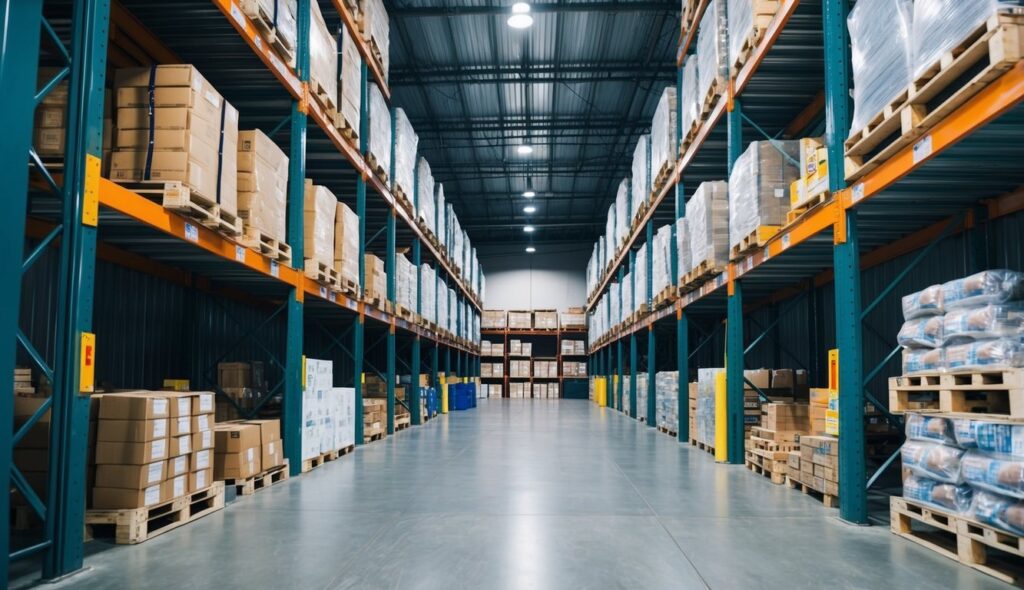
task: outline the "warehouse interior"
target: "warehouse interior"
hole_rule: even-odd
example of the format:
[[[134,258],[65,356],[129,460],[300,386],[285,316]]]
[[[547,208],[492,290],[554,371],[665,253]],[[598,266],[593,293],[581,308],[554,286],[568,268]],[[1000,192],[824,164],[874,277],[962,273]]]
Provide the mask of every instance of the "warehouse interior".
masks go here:
[[[302,588],[484,587],[1010,587],[1024,585],[1024,205],[1024,3],[1019,0],[660,0],[514,2],[452,0],[27,0],[0,4],[3,158],[10,195],[4,235],[0,368],[14,376],[11,394],[0,396],[5,576],[10,587],[271,587],[294,575]]]

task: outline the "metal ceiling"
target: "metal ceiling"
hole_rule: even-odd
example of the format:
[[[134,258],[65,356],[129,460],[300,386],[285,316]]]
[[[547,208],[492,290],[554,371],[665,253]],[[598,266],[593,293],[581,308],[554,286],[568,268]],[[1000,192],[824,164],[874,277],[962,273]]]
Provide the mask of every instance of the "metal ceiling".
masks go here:
[[[619,181],[628,174],[635,142],[647,131],[662,89],[675,81],[674,55],[678,37],[678,2],[598,2],[580,1],[532,5],[534,25],[522,31],[506,26],[511,4],[485,0],[459,0],[453,3],[434,0],[387,1],[391,22],[391,84],[394,104],[406,110],[420,139],[419,147],[475,244],[527,241],[521,227],[528,222],[537,227],[532,242],[559,241],[592,242],[603,232],[605,215]],[[537,214],[528,216],[521,212],[526,200],[520,195],[529,188],[536,191]],[[531,156],[519,156],[514,149],[528,138],[534,149]]]

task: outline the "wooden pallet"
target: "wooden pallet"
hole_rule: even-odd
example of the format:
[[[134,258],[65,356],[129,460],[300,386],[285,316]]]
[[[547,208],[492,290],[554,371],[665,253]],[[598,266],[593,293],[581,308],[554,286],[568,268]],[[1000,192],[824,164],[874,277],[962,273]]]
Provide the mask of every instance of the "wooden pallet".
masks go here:
[[[1004,370],[894,377],[889,379],[889,410],[894,413],[902,413],[910,411],[939,411],[949,413],[982,413],[1007,417],[1024,418],[1024,369]]]
[[[732,65],[732,71],[735,75],[748,60],[758,45],[767,29],[774,19],[780,7],[780,0],[752,0],[753,4],[751,8],[753,21],[753,26],[750,33],[744,41]]]
[[[211,487],[146,508],[110,510],[86,510],[85,523],[88,534],[95,538],[108,536],[111,531],[117,544],[137,544],[198,519],[224,507],[224,482],[215,482]]]
[[[334,290],[338,289],[339,274],[333,265],[324,263],[324,262],[312,259],[306,259],[304,266],[304,276],[313,280]]]
[[[752,432],[749,439],[753,445],[755,449],[770,453],[787,453],[791,451],[799,450],[799,442],[779,442],[758,436]]]
[[[321,85],[320,82],[311,78],[309,81],[309,93],[322,109],[325,116],[330,122],[333,127],[337,128],[339,123],[340,116],[337,109],[337,97],[332,95],[327,88]]]
[[[242,245],[263,255],[271,259],[285,264],[290,266],[292,259],[292,253],[291,246],[284,241],[273,238],[257,229],[251,226],[245,226],[243,234],[238,240]]]
[[[717,264],[710,260],[705,260],[699,264],[692,270],[685,274],[680,288],[682,292],[689,292],[699,287],[704,283],[725,272],[726,268],[724,264]]]
[[[761,225],[735,245],[731,246],[731,259],[735,260],[741,257],[751,250],[762,247],[774,236],[779,232],[782,226],[772,225]]]
[[[185,183],[178,181],[130,181],[128,182],[119,182],[120,185],[162,205],[166,209],[172,210],[197,220],[200,225],[229,236],[242,235],[243,223],[240,217],[223,210],[214,198],[209,198],[194,190]]]
[[[891,531],[895,534],[963,564],[1013,585],[1020,585],[1024,579],[1024,544],[1021,537],[958,515],[906,498],[892,497],[890,501]]]
[[[395,315],[400,318],[404,319],[408,321],[413,321],[414,312],[410,309],[405,307],[400,304],[395,304]]]
[[[1024,15],[1002,13],[994,15],[967,35],[959,44],[945,53],[919,76],[863,128],[845,142],[846,156],[845,169],[847,181],[853,181],[863,176],[924,135],[939,122],[1013,67],[1024,57]]]
[[[272,468],[250,477],[242,479],[225,479],[225,486],[234,486],[236,489],[236,494],[242,496],[253,495],[256,491],[267,488],[275,484],[289,480],[288,460],[284,458],[284,464]]]
[[[366,154],[366,161],[369,166],[371,171],[376,175],[381,182],[387,186],[389,183],[389,173],[376,158],[372,152]]]
[[[355,298],[360,298],[359,284],[348,277],[342,277],[339,272],[335,285],[339,291]]]
[[[769,479],[774,485],[781,485],[786,482],[785,462],[782,462],[782,466],[781,470],[772,469],[765,463],[759,463],[751,458],[757,455],[752,455],[750,451],[747,451],[748,458],[745,462],[746,467],[750,470]]]
[[[258,0],[239,0],[239,6],[244,14],[253,22],[264,38],[285,62],[290,67],[295,68],[295,56],[294,47],[282,36],[277,34],[277,30],[273,23],[273,15],[265,13],[263,8]]]
[[[787,227],[795,223],[805,215],[811,211],[829,200],[831,194],[828,190],[806,199],[801,203],[793,206],[787,213],[786,224]]]
[[[415,213],[412,202],[399,185],[393,187],[393,195],[398,203],[411,215]]]
[[[694,441],[698,449],[705,451],[713,455],[715,454],[715,450],[713,446],[707,444],[700,441]]]
[[[678,298],[678,288],[674,285],[670,285],[656,295],[653,300],[653,305],[654,309],[659,309],[665,307],[665,306],[675,302]]]
[[[411,418],[410,414],[403,414],[395,417],[394,423],[394,427],[396,432],[411,427]]]
[[[674,171],[675,159],[670,159],[663,163],[657,174],[652,177],[653,181],[651,187],[651,200],[660,193]]]
[[[667,428],[659,425],[657,428],[659,431],[663,433],[673,437],[677,437],[678,436],[676,431]]]
[[[808,485],[791,476],[787,475],[786,480],[787,485],[791,488],[800,490],[805,494],[820,499],[826,508],[839,508],[838,496],[825,493],[815,489]]]
[[[708,118],[718,100],[725,92],[727,81],[721,75],[717,75],[710,84],[706,94],[700,104],[700,113],[697,118],[702,121]]]
[[[301,471],[304,473],[308,472],[328,462],[335,460],[348,453],[343,449],[338,449],[324,452],[315,457],[303,461]]]

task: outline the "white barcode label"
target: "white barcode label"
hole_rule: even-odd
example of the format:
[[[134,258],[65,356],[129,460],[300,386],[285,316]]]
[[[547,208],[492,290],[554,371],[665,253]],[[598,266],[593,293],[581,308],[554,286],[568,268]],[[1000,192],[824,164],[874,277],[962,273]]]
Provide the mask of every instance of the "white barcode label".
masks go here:
[[[153,430],[153,434],[154,438],[162,438],[166,436],[167,432],[167,423],[166,419],[158,419],[154,421]]]
[[[152,446],[152,459],[163,459],[166,455],[166,439],[161,439],[153,441]]]
[[[188,397],[179,397],[178,400],[178,411],[179,415],[183,415],[188,416],[191,412],[191,399]]]
[[[159,483],[162,479],[162,462],[153,463],[148,466],[147,479],[147,484]]]
[[[244,263],[245,261],[246,254],[246,250],[243,246],[236,245],[235,248],[235,260]]]
[[[319,288],[319,293],[320,297],[326,299],[328,296],[328,292],[326,288],[327,287],[321,286]]]
[[[153,400],[152,404],[153,410],[153,414],[156,416],[166,416],[168,411],[168,403],[167,399],[162,398],[158,398]]]
[[[183,455],[173,459],[172,464],[173,473],[169,474],[172,476],[178,475],[187,471],[187,461],[188,457]]]
[[[178,454],[187,454],[190,450],[191,436],[182,436],[178,438]]]
[[[791,243],[791,235],[787,233],[782,238],[781,242],[782,246],[782,249],[785,249],[789,247]]]
[[[209,450],[202,450],[204,451],[197,452],[195,456],[196,462],[195,469],[204,469],[209,467]]]
[[[254,38],[254,43],[257,48],[258,49],[262,50],[263,46],[262,45],[262,39],[260,35],[255,35]]]
[[[213,411],[214,400],[214,396],[211,394],[199,394],[200,406],[200,410],[203,412],[208,412]]]
[[[184,495],[186,486],[185,481],[186,476],[180,476],[175,479],[173,484],[174,496],[176,497]]]
[[[198,431],[206,431],[209,429],[208,420],[208,415],[202,413],[198,418],[197,423],[198,421]]]
[[[279,277],[279,266],[277,261],[270,261],[270,275],[276,278]]]
[[[249,448],[248,450],[247,448],[247,460],[251,462],[252,461],[254,460],[254,450],[253,448]]]
[[[916,143],[913,148],[913,162],[916,164],[929,157],[932,155],[932,135],[927,135]]]
[[[245,17],[238,6],[232,1],[230,11],[232,17],[240,26],[244,27],[246,23]]]
[[[854,203],[858,202],[864,198],[865,194],[864,185],[863,183],[859,183],[853,187],[852,194],[852,202]]]
[[[206,487],[206,477],[207,473],[205,470],[197,471],[196,479],[197,489],[201,489]]]
[[[150,487],[145,490],[144,497],[144,502],[145,506],[149,506],[160,502],[160,485],[156,485]]]
[[[337,296],[332,290],[328,295],[328,300],[333,303],[337,303]]]
[[[184,235],[186,240],[193,242],[199,242],[199,234],[197,226],[189,222],[185,222],[184,231]]]

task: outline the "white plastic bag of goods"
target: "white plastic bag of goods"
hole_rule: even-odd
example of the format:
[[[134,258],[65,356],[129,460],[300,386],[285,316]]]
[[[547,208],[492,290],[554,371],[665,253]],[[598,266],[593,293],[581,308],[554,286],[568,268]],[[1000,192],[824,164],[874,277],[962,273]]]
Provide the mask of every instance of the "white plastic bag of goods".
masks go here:
[[[946,312],[956,309],[979,306],[994,303],[1004,303],[1024,299],[1024,273],[1008,270],[987,270],[963,278],[950,281],[942,285],[942,305]]]
[[[652,255],[653,271],[652,280],[653,284],[652,293],[652,297],[659,294],[672,283],[671,272],[671,253],[670,248],[672,245],[672,225],[665,225],[658,229],[654,239],[654,245],[652,249]]]
[[[664,167],[673,165],[676,160],[676,137],[677,117],[676,88],[673,84],[665,88],[658,102],[652,122],[650,157],[650,184],[648,188],[648,192],[654,188],[654,183]]]
[[[686,205],[686,217],[689,231],[691,262],[689,270],[692,271],[705,262],[712,267],[723,265],[728,261],[729,246],[728,185],[725,181],[710,181],[701,184]]]
[[[942,55],[959,44],[978,27],[984,23],[1001,8],[1020,7],[1020,0],[914,0],[913,8],[911,43],[915,78],[919,77],[939,61]]]
[[[633,311],[639,311],[641,307],[649,302],[651,295],[649,291],[648,276],[648,258],[649,244],[645,243],[637,250],[635,258],[635,268],[633,272],[635,278],[634,289],[634,302]]]
[[[699,60],[696,55],[691,55],[686,58],[683,68],[682,97],[682,132],[683,136],[680,140],[681,145],[685,138],[689,137],[693,128],[700,121],[701,100],[698,96],[698,88],[699,84],[698,67]]]
[[[725,15],[725,0],[711,0],[701,20],[698,32],[697,45],[698,103],[702,105],[714,86],[716,95],[724,94],[724,86],[728,75],[727,52],[727,23]]]
[[[640,135],[634,151],[631,169],[631,191],[632,211],[637,212],[650,195],[650,173],[651,134]]]
[[[756,141],[751,143],[735,163],[730,177],[728,190],[729,208],[730,247],[735,247],[760,226],[780,226],[784,224],[789,207],[789,188],[791,183],[798,178],[800,147],[799,141]]]
[[[393,180],[393,188],[397,191],[401,191],[411,204],[414,200],[414,183],[417,152],[419,140],[403,108],[396,108],[394,114],[395,145],[394,150],[395,160],[394,164],[395,176]]]
[[[357,284],[359,283],[359,218],[345,203],[338,201],[335,219],[334,264],[341,277]]]
[[[311,2],[309,42],[309,69],[311,91],[319,95],[324,96],[333,103],[337,103],[338,91],[338,54],[337,43],[332,33],[325,22],[317,2]],[[338,104],[333,104],[333,108],[338,108]]]
[[[279,147],[260,130],[244,130],[239,132],[238,153],[238,214],[245,220],[246,226],[259,230],[261,234],[280,241],[286,240],[286,223],[287,189],[289,159]]]
[[[676,241],[675,246],[677,250],[678,262],[677,269],[676,284],[678,285],[686,273],[692,269],[690,250],[691,249],[688,225],[686,217],[676,220]]]
[[[630,183],[628,178],[621,180],[618,188],[615,202],[616,210],[615,216],[616,220],[616,230],[615,234],[619,243],[626,239],[631,228],[632,221],[632,217],[630,197]]]
[[[311,259],[333,267],[334,259],[335,220],[338,201],[335,195],[327,188],[319,185],[315,185],[308,178],[305,183],[303,214],[304,242],[304,254],[306,259]]]
[[[1007,339],[998,339],[970,342],[963,344],[951,345],[944,347],[944,359],[945,369],[950,372],[958,372],[984,370],[1010,369],[1024,367],[1024,344],[1017,340]]]
[[[1020,301],[1002,304],[990,304],[979,307],[952,309],[944,315],[942,327],[939,331],[941,343],[943,337],[948,345],[951,341],[980,340],[998,338],[1009,338],[1020,340],[1024,337],[1024,305]],[[937,317],[927,319],[937,319]]]
[[[901,301],[904,320],[910,320],[922,317],[936,315],[941,315],[945,313],[943,301],[943,285],[932,285],[920,291],[903,296]]]
[[[361,58],[355,41],[349,33],[348,27],[341,25],[337,40],[338,52],[338,110],[341,116],[341,123],[343,128],[347,127],[354,136],[358,137],[360,129]]]
[[[391,112],[377,84],[368,84],[369,114],[369,132],[368,151],[370,156],[376,160],[377,166],[381,167],[388,176],[392,175],[391,162]]]
[[[364,38],[367,42],[372,42],[380,53],[384,78],[388,80],[389,64],[389,17],[382,0],[360,0],[360,12],[364,20],[363,24]]]
[[[417,192],[416,203],[418,207],[418,214],[419,218],[434,235],[437,235],[435,223],[436,223],[435,210],[435,183],[429,163],[425,158],[419,157],[417,163]]]
[[[911,57],[910,38],[912,22],[912,0],[859,0],[853,7],[847,20],[852,49],[851,65],[854,85],[853,89],[854,109],[851,121],[851,135],[859,131],[903,91],[907,89],[911,81]]]

